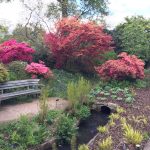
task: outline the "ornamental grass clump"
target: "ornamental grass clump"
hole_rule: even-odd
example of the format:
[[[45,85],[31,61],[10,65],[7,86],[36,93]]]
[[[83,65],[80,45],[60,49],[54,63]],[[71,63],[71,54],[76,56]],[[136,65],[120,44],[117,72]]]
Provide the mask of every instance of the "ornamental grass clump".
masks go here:
[[[39,62],[39,63],[32,62],[32,63],[26,66],[25,71],[33,76],[31,77],[34,78],[41,77],[48,78],[53,77],[53,73],[52,72],[49,68],[45,66],[44,62],[40,61]]]
[[[134,144],[134,145],[141,144],[142,140],[143,140],[143,136],[140,131],[134,130],[131,125],[127,124],[128,123],[123,123],[122,125],[124,132],[124,134],[123,134],[127,142],[127,143]]]
[[[87,95],[88,95],[91,89],[91,85],[89,81],[88,81],[82,77],[77,81],[79,82],[74,83],[76,82],[72,82],[68,83],[67,90],[67,99],[70,101],[71,107],[75,107],[78,104],[82,104],[87,103],[88,99]]]
[[[79,150],[89,150],[89,147],[87,145],[83,144],[84,145],[80,145],[78,149]]]
[[[113,142],[111,136],[107,137],[106,139],[102,140],[103,141],[98,143],[99,149],[100,150],[112,150],[112,146]]]
[[[137,79],[143,79],[144,77],[144,62],[140,59],[136,58],[138,57],[134,55],[128,55],[127,53],[123,52],[117,56],[120,59],[114,60],[109,60],[104,63],[104,64],[98,67],[96,67],[96,70],[98,74],[102,79],[107,80],[115,79],[116,80],[133,80],[133,81]]]
[[[104,126],[100,126],[96,129],[101,133],[105,133],[108,132],[108,127]]]
[[[46,118],[48,114],[48,88],[46,87],[42,89],[39,102],[39,109],[40,107],[39,116],[39,121],[40,123],[44,123],[46,120]]]

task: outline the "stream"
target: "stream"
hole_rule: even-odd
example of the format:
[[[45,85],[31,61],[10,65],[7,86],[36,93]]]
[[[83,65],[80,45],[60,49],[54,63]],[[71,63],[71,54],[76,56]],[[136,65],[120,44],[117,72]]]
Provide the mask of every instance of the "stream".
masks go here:
[[[81,121],[78,127],[79,127],[77,137],[77,147],[82,144],[86,144],[98,133],[97,128],[99,125],[103,126],[107,124],[108,123],[110,111],[107,110],[102,112],[92,111],[90,117],[87,119],[83,121]],[[68,144],[64,144],[62,145],[58,145],[58,150],[71,150],[70,145]]]

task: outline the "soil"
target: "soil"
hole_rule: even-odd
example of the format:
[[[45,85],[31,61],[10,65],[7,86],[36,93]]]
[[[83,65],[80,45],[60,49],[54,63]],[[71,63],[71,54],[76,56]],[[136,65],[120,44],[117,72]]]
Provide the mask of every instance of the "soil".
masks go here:
[[[150,133],[150,88],[147,88],[143,89],[139,89],[135,90],[136,93],[135,100],[132,104],[128,104],[122,101],[118,101],[110,100],[108,101],[111,102],[116,103],[123,108],[126,112],[121,115],[121,116],[126,118],[128,123],[135,129],[140,131],[140,132],[144,134],[146,133]],[[117,120],[115,126],[109,128],[109,132],[104,134],[99,134],[90,148],[90,150],[96,150],[98,147],[98,142],[99,142],[103,141],[101,140],[111,135],[113,142],[113,150],[123,150],[128,148],[130,150],[136,150],[135,146],[131,144],[126,144],[126,142],[124,138],[123,137],[123,133],[120,122],[121,121]],[[148,136],[146,139],[144,139],[141,145],[141,149],[143,149],[144,146],[148,140]],[[140,118],[138,117],[142,117],[143,115],[145,119],[146,118],[147,122],[145,125],[142,121],[140,122]],[[138,120],[139,122],[137,122]],[[150,148],[148,149],[150,150]]]

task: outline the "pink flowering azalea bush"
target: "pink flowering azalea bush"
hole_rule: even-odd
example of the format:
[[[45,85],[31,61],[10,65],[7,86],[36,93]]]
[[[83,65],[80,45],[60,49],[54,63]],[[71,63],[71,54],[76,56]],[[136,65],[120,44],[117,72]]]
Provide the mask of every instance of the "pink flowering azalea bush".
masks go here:
[[[39,62],[39,63],[32,62],[32,63],[27,65],[25,69],[26,72],[32,75],[32,78],[37,78],[38,76],[41,77],[48,78],[53,77],[53,73],[52,72],[49,68],[45,66],[44,62],[40,61]]]
[[[0,62],[5,63],[3,64],[7,64],[13,61],[20,61],[31,62],[32,60],[32,54],[36,51],[33,49],[27,44],[23,42],[20,42],[20,43],[13,39],[11,40],[6,41],[1,44],[0,45]]]
[[[102,65],[98,67],[96,67],[96,70],[100,77],[101,77],[106,80],[115,79],[119,80],[130,79],[143,79],[144,77],[144,62],[140,59],[139,59],[134,55],[128,55],[127,53],[123,52],[122,53],[118,55],[118,59],[116,60],[111,60],[107,61]]]

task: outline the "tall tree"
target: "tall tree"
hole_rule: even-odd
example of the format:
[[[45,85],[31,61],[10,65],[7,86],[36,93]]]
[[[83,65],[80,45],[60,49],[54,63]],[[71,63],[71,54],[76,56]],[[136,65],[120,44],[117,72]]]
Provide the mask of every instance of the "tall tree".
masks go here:
[[[108,13],[108,7],[107,9],[108,0],[57,0],[57,2],[50,3],[48,7],[48,15],[52,10],[52,8],[56,10],[57,8],[58,12],[61,12],[61,16],[64,17],[72,16],[77,16],[83,18],[81,17],[91,18],[102,15],[107,15]]]

